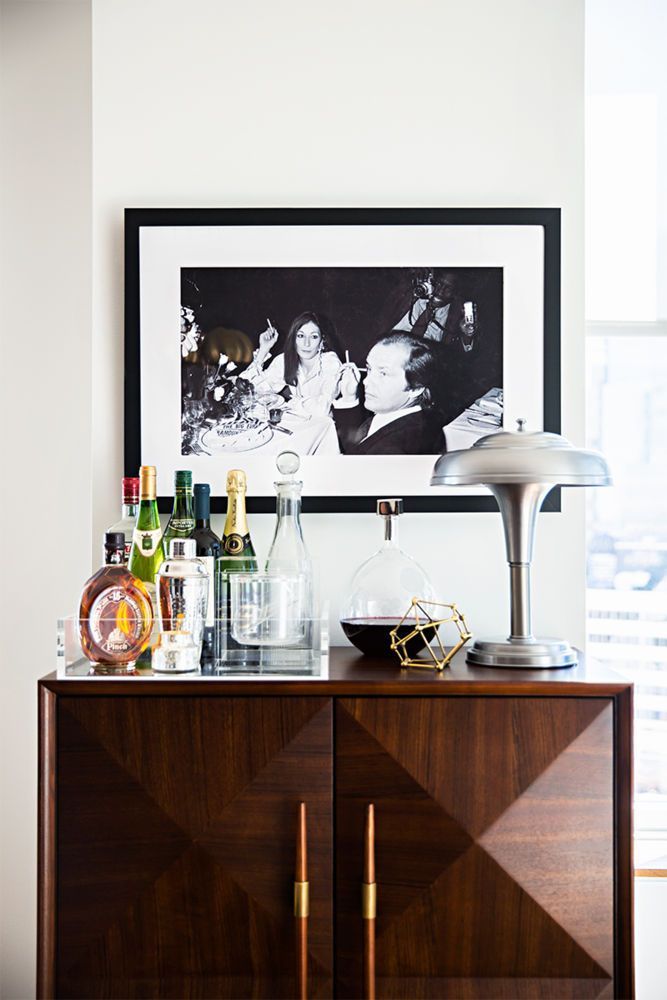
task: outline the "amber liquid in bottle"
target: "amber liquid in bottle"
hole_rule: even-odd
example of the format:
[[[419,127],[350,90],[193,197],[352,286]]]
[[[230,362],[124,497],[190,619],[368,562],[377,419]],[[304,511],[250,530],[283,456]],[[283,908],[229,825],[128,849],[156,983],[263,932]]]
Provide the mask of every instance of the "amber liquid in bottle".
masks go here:
[[[105,565],[87,581],[82,591],[79,613],[79,635],[83,653],[95,666],[98,672],[109,673],[125,672],[132,667],[149,643],[153,621],[153,607],[145,584],[131,573],[124,564],[125,537],[120,531],[105,534]]]

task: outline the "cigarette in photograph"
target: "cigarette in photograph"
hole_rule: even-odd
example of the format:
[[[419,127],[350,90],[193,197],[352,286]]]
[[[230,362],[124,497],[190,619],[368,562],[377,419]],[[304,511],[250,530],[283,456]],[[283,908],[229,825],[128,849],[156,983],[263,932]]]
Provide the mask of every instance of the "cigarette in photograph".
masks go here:
[[[348,364],[349,364],[350,360],[349,354],[349,350],[347,348],[345,351],[345,363]]]

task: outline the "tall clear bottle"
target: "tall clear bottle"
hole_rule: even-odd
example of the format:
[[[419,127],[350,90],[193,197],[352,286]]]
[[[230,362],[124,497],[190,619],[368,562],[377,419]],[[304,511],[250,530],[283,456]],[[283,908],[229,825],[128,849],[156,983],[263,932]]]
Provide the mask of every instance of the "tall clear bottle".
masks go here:
[[[107,529],[108,533],[122,532],[125,538],[124,559],[124,565],[128,563],[131,549],[138,510],[140,481],[138,477],[123,477],[122,482],[122,498],[121,519]]]
[[[156,479],[156,470],[154,466],[142,466],[140,470],[140,493],[139,506],[128,566],[130,572],[146,584],[153,602],[155,598],[155,584],[158,571],[165,557],[165,551],[157,504]]]
[[[381,548],[358,568],[349,587],[349,595],[341,612],[341,624],[347,638],[365,655],[396,658],[391,651],[391,631],[399,626],[414,597],[427,601],[435,601],[435,592],[426,574],[420,565],[398,546],[398,520],[403,511],[403,501],[396,498],[377,500],[377,514],[382,518],[384,526],[384,542]],[[418,635],[410,644],[408,651],[412,657],[424,648],[424,641]],[[399,632],[400,638],[414,630],[412,625],[406,623]]]
[[[194,504],[192,482],[192,472],[188,470],[177,470],[174,477],[174,503],[172,512],[164,534],[165,556],[169,551],[169,545],[172,539],[183,539],[191,537],[195,525]]]
[[[300,466],[300,458],[295,452],[288,451],[278,454],[276,465],[281,477],[275,483],[277,498],[277,520],[273,539],[266,562],[266,573],[300,580],[297,596],[292,603],[293,613],[308,623],[313,619],[315,600],[312,562],[303,537],[301,522],[301,496],[303,483],[295,478]]]

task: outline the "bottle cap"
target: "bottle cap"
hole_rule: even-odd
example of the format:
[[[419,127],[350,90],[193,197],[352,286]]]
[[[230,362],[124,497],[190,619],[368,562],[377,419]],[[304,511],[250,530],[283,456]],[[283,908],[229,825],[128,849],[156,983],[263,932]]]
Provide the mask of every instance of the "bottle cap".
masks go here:
[[[113,551],[120,550],[124,551],[125,545],[125,536],[123,532],[106,532],[104,536],[104,549]]]
[[[192,485],[192,472],[189,470],[177,470],[175,473],[175,489],[191,489]]]
[[[156,467],[143,464],[140,469],[140,495],[141,499],[155,499],[156,495]]]
[[[195,517],[199,519],[207,519],[210,515],[210,485],[206,483],[198,483],[194,485],[194,503]]]
[[[400,498],[390,498],[388,499],[379,499],[377,502],[377,514],[381,516],[397,516],[403,513],[403,500]]]
[[[173,538],[169,544],[169,556],[172,558],[183,558],[192,559],[196,557],[196,542],[193,538],[181,539]]]
[[[243,470],[236,469],[228,471],[226,487],[227,492],[246,492],[246,475]]]
[[[139,493],[140,481],[138,477],[124,477],[122,480],[122,496],[124,504],[134,504],[138,503],[139,497]]]

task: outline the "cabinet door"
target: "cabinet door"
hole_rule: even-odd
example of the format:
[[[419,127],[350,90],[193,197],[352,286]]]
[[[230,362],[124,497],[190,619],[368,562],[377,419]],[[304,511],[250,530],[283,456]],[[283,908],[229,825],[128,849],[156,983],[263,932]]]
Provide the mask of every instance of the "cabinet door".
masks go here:
[[[299,801],[307,802],[310,894],[309,977],[312,996],[330,994],[332,961],[331,906],[332,713],[330,699],[311,697],[94,697],[60,697],[57,721],[58,771],[57,826],[57,995],[65,997],[286,997],[295,995],[295,951],[293,889]]]
[[[339,997],[362,996],[362,923],[361,919],[362,843],[365,804],[374,803],[377,877],[376,982],[378,998],[588,998],[613,996],[613,711],[609,699],[502,697],[377,698],[339,699],[336,711],[336,804],[337,980]]]

